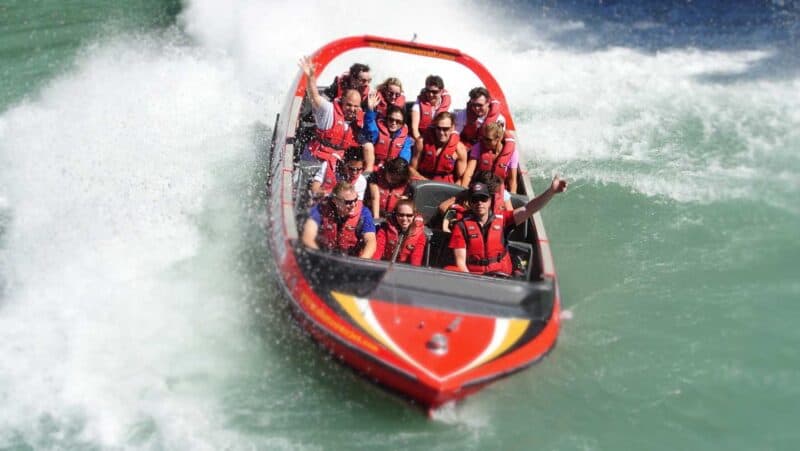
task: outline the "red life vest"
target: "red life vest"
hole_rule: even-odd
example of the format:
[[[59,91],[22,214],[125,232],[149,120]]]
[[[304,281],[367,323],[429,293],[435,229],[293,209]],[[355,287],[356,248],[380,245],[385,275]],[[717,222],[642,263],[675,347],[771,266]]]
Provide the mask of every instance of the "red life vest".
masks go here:
[[[423,176],[433,180],[454,183],[455,178],[453,173],[456,167],[457,155],[457,146],[459,142],[459,136],[455,133],[451,134],[448,142],[442,149],[437,157],[435,140],[433,130],[429,128],[426,132],[422,151],[417,166],[417,171]]]
[[[421,133],[430,126],[434,117],[440,112],[449,110],[451,103],[451,96],[447,91],[443,89],[441,95],[441,103],[435,110],[430,102],[429,104],[424,88],[417,99],[420,111],[420,117],[418,129]]]
[[[489,111],[481,124],[477,123],[479,118],[472,110],[472,109],[467,102],[466,116],[467,115],[466,123],[460,134],[460,139],[466,144],[471,146],[478,142],[484,125],[494,122],[496,122],[501,112],[500,104],[499,100],[491,99],[489,102]]]
[[[408,197],[410,193],[410,187],[408,183],[402,184],[395,186],[390,186],[385,176],[385,173],[381,167],[375,174],[375,182],[378,188],[380,194],[379,203],[379,210],[382,217],[386,217],[386,213],[394,211],[394,209],[398,201],[404,197]]]
[[[489,223],[485,233],[474,216],[470,214],[465,216],[463,220],[456,224],[460,228],[466,243],[467,267],[470,273],[481,274],[492,272],[500,272],[511,275],[513,270],[513,266],[507,249],[503,215],[495,214],[489,219]]]
[[[385,243],[382,255],[375,254],[374,258],[390,261],[394,252],[398,245],[402,246],[397,255],[396,262],[407,263],[411,263],[410,258],[414,251],[419,246],[425,246],[426,240],[424,232],[424,223],[422,217],[417,215],[409,228],[409,232],[404,238],[401,244],[399,241],[399,228],[394,217],[385,222],[383,226],[385,231]]]
[[[309,152],[320,161],[328,161],[329,165],[334,164],[342,159],[345,151],[351,147],[356,147],[359,145],[355,137],[358,128],[362,127],[363,121],[363,113],[360,112],[355,121],[351,122],[346,130],[345,123],[344,114],[340,104],[340,99],[336,98],[333,102],[333,124],[331,128],[327,130],[316,129],[314,138],[309,145]]]
[[[363,205],[361,201],[357,202],[350,215],[343,222],[337,221],[338,217],[335,204],[334,206],[332,197],[321,203],[319,207],[322,221],[319,227],[317,241],[321,249],[341,252],[350,255],[357,255],[360,251],[363,244],[359,238],[357,233],[361,228],[362,224],[361,215]]]
[[[486,149],[483,142],[479,143],[481,152],[477,163],[476,171],[492,171],[504,181],[509,175],[509,163],[515,150],[515,140],[507,133],[503,140],[503,146],[500,153],[496,154],[492,149]]]
[[[374,145],[375,164],[381,164],[387,160],[398,157],[404,145],[408,132],[408,128],[405,124],[399,131],[397,131],[395,137],[391,137],[391,133],[383,121],[378,122],[379,137],[377,141]]]
[[[377,113],[377,117],[381,118],[386,116],[386,112],[389,105],[383,96],[384,95],[380,92],[377,93],[379,99],[378,103],[375,108],[375,112]],[[401,108],[405,111],[406,99],[402,93],[399,97],[396,97],[392,104]]]
[[[354,87],[350,88],[347,84],[348,80],[350,80],[350,76],[349,72],[345,72],[336,78],[337,89],[336,93],[335,98],[339,98],[342,97],[347,89],[354,89],[360,92],[363,103],[366,100],[369,93],[369,86],[358,87]]]

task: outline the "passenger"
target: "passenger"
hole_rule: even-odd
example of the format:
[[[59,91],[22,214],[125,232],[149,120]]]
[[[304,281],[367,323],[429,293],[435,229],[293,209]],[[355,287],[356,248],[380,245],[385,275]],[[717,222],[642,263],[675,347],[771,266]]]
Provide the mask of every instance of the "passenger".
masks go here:
[[[410,168],[412,178],[427,179],[457,184],[461,183],[467,164],[467,154],[465,146],[459,140],[459,135],[453,131],[453,115],[448,112],[441,112],[433,119],[433,126],[428,128],[423,135],[423,148],[412,157]]]
[[[372,175],[369,180],[369,203],[374,219],[386,218],[387,213],[393,212],[395,207],[399,200],[410,198],[411,191],[409,182],[410,178],[408,163],[404,160],[400,158],[396,158],[387,161],[384,166]]]
[[[333,82],[329,87],[325,89],[325,95],[330,99],[339,98],[343,96],[348,89],[353,89],[359,92],[363,100],[365,101],[369,92],[372,79],[369,66],[365,64],[355,63],[350,67],[348,71],[335,78]]]
[[[379,101],[379,96],[373,92],[368,96],[367,110],[365,114],[365,137],[372,144],[370,148],[372,159],[374,163],[373,168],[378,170],[386,160],[399,157],[409,161],[412,153],[413,140],[408,134],[408,129],[404,121],[404,110],[394,105],[388,105],[387,110],[387,115],[377,122],[375,108]]]
[[[451,232],[450,224],[462,219],[464,214],[469,211],[470,207],[469,200],[469,190],[467,189],[455,196],[451,197],[440,203],[438,210],[442,217],[442,231]],[[478,171],[473,178],[472,183],[482,183],[487,185],[490,192],[495,193],[497,189],[503,186],[503,180],[491,171]],[[503,189],[503,205],[502,209],[510,211],[513,210],[510,193],[505,189]]]
[[[405,114],[406,99],[403,93],[402,84],[398,78],[392,77],[388,78],[376,88],[379,100],[377,106],[374,108],[379,119],[387,116],[386,110],[389,105],[394,105],[400,108]]]
[[[515,140],[511,134],[506,134],[502,126],[498,122],[483,125],[481,140],[472,147],[468,156],[468,163],[464,178],[465,184],[469,183],[475,171],[490,171],[497,175],[504,183],[507,190],[512,193],[517,193],[517,171],[519,164],[519,157],[515,145]]]
[[[415,266],[421,266],[427,240],[424,230],[424,224],[422,218],[415,210],[413,200],[400,200],[394,211],[377,233],[376,242],[377,240],[376,250],[373,258],[377,260],[384,260],[393,262],[408,263]]]
[[[507,230],[513,225],[521,224],[536,212],[545,206],[555,194],[566,190],[567,182],[557,176],[554,177],[548,190],[531,200],[526,205],[513,210],[493,209],[495,196],[484,183],[475,183],[470,186],[470,212],[464,216],[463,220],[453,224],[453,231],[449,245],[454,253],[456,268],[448,268],[470,273],[499,275],[509,277],[514,270],[508,251],[506,239]]]
[[[332,168],[327,161],[322,163],[321,167],[314,177],[310,186],[310,191],[315,199],[320,198],[331,193],[335,185],[340,181],[345,181],[353,185],[359,200],[363,201],[365,192],[367,187],[367,180],[363,173],[365,166],[362,148],[354,147],[346,150],[343,160],[338,162],[335,168]]]
[[[337,183],[331,194],[320,203],[311,208],[309,217],[304,223],[302,235],[302,242],[306,247],[357,256],[368,259],[373,257],[376,246],[375,227],[371,213],[359,200],[354,188],[350,183],[342,181]]]
[[[436,75],[429,75],[425,81],[425,87],[420,93],[411,110],[411,133],[416,142],[416,150],[420,151],[423,145],[422,134],[431,124],[433,119],[438,113],[449,110],[451,103],[451,98],[448,92],[444,88],[444,83],[441,77]]]
[[[315,135],[309,143],[304,154],[304,159],[314,159],[327,162],[330,167],[336,167],[338,161],[343,158],[345,150],[354,147],[359,147],[363,139],[360,132],[363,125],[363,114],[360,107],[361,97],[358,91],[352,90],[347,90],[342,97],[336,99],[332,102],[321,96],[317,89],[314,64],[305,56],[299,64],[307,77],[307,90],[310,96],[312,111],[316,126]]]
[[[476,87],[469,91],[469,100],[465,110],[459,110],[455,112],[455,127],[465,145],[471,146],[478,142],[482,126],[489,123],[496,122],[500,123],[505,129],[505,117],[500,113],[501,107],[499,100],[492,99],[487,89],[483,87]]]

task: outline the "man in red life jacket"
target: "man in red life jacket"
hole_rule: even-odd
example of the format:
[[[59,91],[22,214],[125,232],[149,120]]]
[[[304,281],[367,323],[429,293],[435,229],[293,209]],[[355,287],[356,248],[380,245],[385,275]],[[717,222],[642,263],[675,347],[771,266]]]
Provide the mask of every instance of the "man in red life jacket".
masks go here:
[[[395,210],[389,214],[387,220],[377,233],[377,242],[376,251],[373,258],[377,260],[384,260],[393,262],[408,263],[415,266],[421,266],[427,240],[424,230],[424,224],[422,218],[415,210],[413,200],[402,200],[397,203]]]
[[[468,156],[468,163],[464,178],[465,183],[469,183],[472,179],[473,174],[477,171],[490,171],[497,175],[502,181],[507,190],[511,193],[517,193],[517,175],[519,163],[519,158],[514,139],[510,134],[505,132],[502,126],[497,121],[483,126],[481,140],[471,147]]]
[[[308,145],[303,155],[303,159],[309,160],[326,161],[334,168],[338,160],[341,160],[346,149],[361,146],[364,142],[361,132],[363,125],[363,113],[361,109],[361,96],[358,91],[350,89],[345,91],[342,97],[335,99],[331,102],[320,94],[316,84],[315,67],[308,57],[303,57],[299,64],[307,78],[307,91],[311,102],[312,112],[316,126],[315,135]],[[367,171],[371,171],[372,161],[365,161]],[[371,150],[371,142],[367,144]]]
[[[365,166],[362,148],[354,147],[346,150],[343,160],[339,161],[335,168],[331,168],[327,161],[323,163],[319,170],[313,178],[309,188],[313,198],[320,198],[331,193],[335,185],[340,181],[346,181],[353,186],[358,196],[359,200],[363,201],[367,186],[367,180],[363,173]]]
[[[441,202],[438,207],[439,214],[442,218],[441,229],[447,232],[451,232],[450,225],[462,219],[465,213],[470,211],[469,203],[470,197],[469,189],[466,189],[460,193]],[[477,171],[473,177],[471,183],[481,183],[486,184],[490,192],[495,193],[502,189],[502,205],[501,209],[510,211],[514,209],[511,200],[511,194],[504,187],[502,179],[490,171]]]
[[[353,63],[348,71],[336,77],[331,85],[325,89],[325,95],[330,99],[342,97],[345,92],[350,89],[356,90],[361,94],[361,98],[365,101],[369,92],[372,79],[369,66],[361,63]]]
[[[393,212],[398,201],[410,198],[410,175],[408,163],[401,158],[395,158],[387,161],[382,168],[372,174],[368,181],[369,185],[369,205],[374,218],[386,218],[388,213]]]
[[[416,143],[416,151],[418,152],[422,149],[423,143],[422,134],[432,123],[434,117],[440,112],[449,110],[451,103],[451,98],[449,94],[445,89],[443,80],[440,76],[434,75],[429,75],[425,81],[425,87],[420,93],[411,110],[411,134]]]
[[[453,249],[457,270],[477,274],[491,274],[509,277],[512,273],[513,267],[508,251],[506,239],[507,230],[513,225],[521,224],[546,205],[555,194],[566,190],[567,182],[558,176],[554,177],[548,190],[531,200],[526,205],[511,211],[495,209],[493,204],[495,196],[484,183],[475,183],[470,186],[470,211],[461,221],[454,224],[449,247]]]
[[[458,134],[453,131],[453,115],[448,112],[440,112],[434,119],[433,124],[423,135],[423,148],[412,157],[410,168],[413,179],[427,179],[456,184],[460,184],[467,165],[467,154],[465,146],[459,140]]]
[[[375,226],[370,212],[358,199],[356,192],[348,182],[339,182],[334,188],[332,194],[310,210],[309,217],[304,224],[302,234],[302,243],[307,247],[313,249],[319,249],[351,255],[356,255],[362,258],[372,258],[375,252],[376,247]]]
[[[501,106],[498,100],[492,99],[487,89],[483,87],[476,87],[469,91],[469,99],[466,109],[455,111],[455,128],[464,144],[470,147],[479,141],[481,129],[483,125],[488,123],[497,122],[505,127],[505,117],[500,113]]]

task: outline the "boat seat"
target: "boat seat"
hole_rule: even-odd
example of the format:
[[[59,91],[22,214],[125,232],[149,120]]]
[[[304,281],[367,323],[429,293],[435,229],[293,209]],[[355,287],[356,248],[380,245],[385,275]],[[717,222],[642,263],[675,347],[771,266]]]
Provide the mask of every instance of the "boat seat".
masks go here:
[[[411,184],[413,198],[417,209],[422,216],[425,223],[428,225],[432,218],[437,216],[439,204],[445,200],[456,195],[465,189],[461,186],[443,182],[426,180],[422,181],[416,181]]]

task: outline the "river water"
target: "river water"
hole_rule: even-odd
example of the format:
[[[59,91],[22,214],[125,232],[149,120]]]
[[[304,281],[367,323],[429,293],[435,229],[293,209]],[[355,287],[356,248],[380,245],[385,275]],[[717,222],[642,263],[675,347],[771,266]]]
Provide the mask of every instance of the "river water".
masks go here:
[[[431,2],[351,4],[259,2],[253,0],[1,1],[0,6],[0,411],[0,449],[651,449],[796,449],[800,444],[796,421],[800,413],[800,269],[800,19],[797,1],[767,1],[740,6],[721,1],[667,2]],[[496,74],[514,112],[524,157],[536,188],[541,189],[554,172],[568,177],[572,186],[543,211],[557,267],[566,315],[557,349],[537,365],[427,419],[418,410],[366,382],[319,351],[292,323],[285,301],[277,292],[264,234],[263,145],[296,71],[296,60],[336,37],[364,32],[464,49]],[[331,77],[357,59],[373,64],[376,80],[397,73],[413,94],[428,70],[386,57],[355,53],[324,74]],[[433,61],[429,71],[443,74],[452,92],[462,94],[472,85]]]

